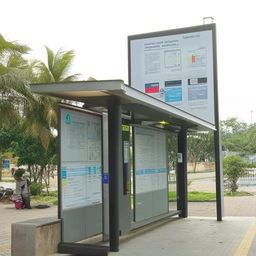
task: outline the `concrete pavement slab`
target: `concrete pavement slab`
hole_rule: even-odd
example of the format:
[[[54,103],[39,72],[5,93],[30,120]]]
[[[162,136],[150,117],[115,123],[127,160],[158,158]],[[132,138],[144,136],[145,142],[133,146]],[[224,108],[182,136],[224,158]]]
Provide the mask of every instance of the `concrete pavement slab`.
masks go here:
[[[140,231],[135,231],[134,236],[121,243],[120,248],[120,252],[116,253],[111,252],[109,256],[126,256],[130,255],[151,256],[168,256],[166,255],[180,256],[234,256],[237,249],[244,237],[248,229],[252,223],[256,222],[256,218],[248,218],[240,217],[224,218],[224,221],[218,222],[213,218],[190,217],[187,219],[177,219],[174,221],[167,221],[162,225],[153,226],[147,231],[143,231],[140,235]],[[254,244],[252,246],[253,249]]]

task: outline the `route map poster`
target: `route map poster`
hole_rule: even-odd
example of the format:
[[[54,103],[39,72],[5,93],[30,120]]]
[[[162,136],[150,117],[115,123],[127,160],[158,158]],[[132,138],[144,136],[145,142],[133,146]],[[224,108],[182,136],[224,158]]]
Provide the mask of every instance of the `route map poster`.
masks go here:
[[[128,36],[129,44],[129,56],[130,82],[131,86],[143,92],[182,110],[212,124],[215,124],[214,103],[214,75],[213,52],[213,31],[208,28],[208,30],[186,33],[172,34],[171,30],[164,33],[159,32],[132,36]]]
[[[101,134],[101,116],[96,115],[82,111],[78,111],[63,107],[60,109],[61,123],[60,135],[61,141],[61,172],[62,206],[63,210],[98,204],[102,203],[102,179]]]

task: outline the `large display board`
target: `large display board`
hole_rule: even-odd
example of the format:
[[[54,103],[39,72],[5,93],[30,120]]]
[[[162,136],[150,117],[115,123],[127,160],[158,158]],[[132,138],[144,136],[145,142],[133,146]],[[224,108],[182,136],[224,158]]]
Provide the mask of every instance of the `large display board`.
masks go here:
[[[166,140],[167,142],[166,134],[160,131],[137,127],[134,127],[134,140],[135,154],[134,158],[135,172],[135,216],[136,222],[168,212],[168,200],[167,195],[168,191],[167,174],[167,147]]]
[[[101,117],[94,115],[63,108],[61,110],[61,120],[62,127],[61,136],[62,140],[61,161],[62,198],[62,209],[68,209],[78,207],[87,206],[100,203],[102,202],[102,171],[101,148]]]
[[[214,56],[215,52],[214,39],[214,24],[208,24],[208,25],[146,34],[131,36],[128,37],[129,43],[129,82],[131,86],[154,97],[202,119],[212,124],[215,124],[214,105]]]
[[[60,111],[60,180],[60,187],[61,193],[60,198],[61,214],[64,224],[64,239],[66,236],[66,241],[78,240],[101,231],[102,221],[102,137],[101,133],[102,128],[101,124],[102,120],[100,115],[64,106],[61,106]],[[92,227],[88,229],[92,222]]]

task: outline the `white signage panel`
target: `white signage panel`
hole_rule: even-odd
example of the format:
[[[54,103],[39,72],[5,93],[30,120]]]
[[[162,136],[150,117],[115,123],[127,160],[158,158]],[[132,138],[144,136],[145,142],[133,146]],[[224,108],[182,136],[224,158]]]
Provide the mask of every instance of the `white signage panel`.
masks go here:
[[[161,32],[145,35],[130,36],[130,82],[131,86],[158,99],[174,106],[188,113],[198,117],[212,124],[215,124],[214,111],[214,78],[213,55],[213,34],[212,30],[207,30],[203,31],[175,34],[166,35],[168,32],[161,36]]]
[[[135,176],[136,180],[135,185],[136,194],[153,191],[167,189],[167,169],[166,134],[153,130],[135,127]]]
[[[63,107],[60,111],[61,121],[60,137],[61,141],[61,180],[62,208],[63,210],[92,205],[102,203],[102,170],[101,147],[101,116],[95,115],[81,111],[78,111]]]

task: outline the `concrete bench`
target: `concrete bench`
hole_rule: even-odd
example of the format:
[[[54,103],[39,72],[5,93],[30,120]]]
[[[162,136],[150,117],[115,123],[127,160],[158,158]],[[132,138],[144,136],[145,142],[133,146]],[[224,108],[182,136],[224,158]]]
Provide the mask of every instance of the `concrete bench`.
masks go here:
[[[16,223],[12,223],[11,238],[11,244],[12,256],[46,256],[57,252],[58,248],[58,245],[60,241],[61,227],[61,220],[54,218],[41,218],[39,219],[34,219]]]

